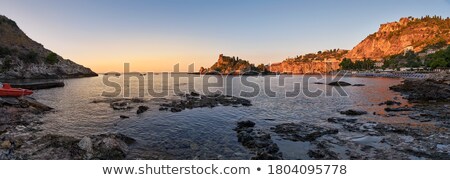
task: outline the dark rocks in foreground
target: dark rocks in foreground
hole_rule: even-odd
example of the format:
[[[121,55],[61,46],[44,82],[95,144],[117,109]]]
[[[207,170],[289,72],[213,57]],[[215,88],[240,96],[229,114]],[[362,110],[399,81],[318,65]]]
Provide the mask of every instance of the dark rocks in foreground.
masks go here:
[[[128,146],[134,143],[135,140],[122,134],[104,134],[88,136],[80,139],[74,137],[49,134],[40,135],[38,132],[42,131],[41,127],[39,126],[43,124],[39,116],[52,109],[45,105],[30,97],[10,98],[2,97],[0,101],[0,160],[7,159],[54,159],[58,160],[65,159],[71,160],[76,159],[125,159],[128,152]]]
[[[258,129],[254,129],[255,123],[251,121],[241,121],[237,123],[237,127],[234,129],[237,133],[238,141],[245,147],[249,149],[255,153],[255,156],[251,159],[258,160],[282,160],[282,155],[279,151],[278,145],[272,141],[270,134]]]
[[[390,87],[391,90],[398,92],[400,92],[405,95],[407,99],[411,101],[426,102],[430,101],[445,102],[450,102],[450,74],[444,74],[443,77],[426,79],[408,79],[404,80],[401,84]]]
[[[135,140],[122,134],[103,134],[83,137],[81,140],[73,137],[49,134],[37,140],[39,147],[32,155],[32,159],[89,159],[112,160],[116,160],[125,159],[128,151],[128,145],[134,144]]]
[[[324,135],[331,134],[336,134],[339,132],[337,129],[321,127],[316,126],[302,123],[298,124],[294,123],[284,123],[286,124],[281,124],[276,126],[273,130],[284,139],[294,141],[313,141],[320,137]]]

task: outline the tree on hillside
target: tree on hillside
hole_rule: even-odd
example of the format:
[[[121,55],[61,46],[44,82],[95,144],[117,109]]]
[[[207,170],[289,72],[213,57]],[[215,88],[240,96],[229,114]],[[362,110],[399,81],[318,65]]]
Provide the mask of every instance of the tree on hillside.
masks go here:
[[[352,70],[354,68],[354,64],[351,59],[345,58],[344,58],[340,64],[339,64],[342,70]]]

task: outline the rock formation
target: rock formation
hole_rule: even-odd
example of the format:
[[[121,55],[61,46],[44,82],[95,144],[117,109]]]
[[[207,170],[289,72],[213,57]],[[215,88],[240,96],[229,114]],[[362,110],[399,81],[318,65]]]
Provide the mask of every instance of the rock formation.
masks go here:
[[[77,64],[70,60],[63,59],[62,57],[47,49],[42,45],[29,38],[17,25],[13,20],[11,20],[4,16],[0,16],[0,79],[36,79],[59,78],[67,78],[82,77],[97,76],[97,74],[90,69]]]
[[[410,17],[406,18],[402,18],[397,22],[382,24],[377,32],[370,35],[366,38],[349,52],[344,56],[353,60],[368,58],[375,60],[381,60],[386,57],[403,53],[407,51],[414,51],[415,53],[420,52],[426,49],[430,46],[439,43],[450,44],[450,18],[443,19],[439,17],[427,17],[421,18],[416,18]]]
[[[199,72],[202,74],[212,73],[225,74],[239,74],[255,70],[255,68],[254,64],[250,64],[249,62],[245,60],[239,59],[239,57],[233,57],[225,56],[222,54],[220,54],[217,62],[209,68],[207,69],[203,67],[201,67]]]

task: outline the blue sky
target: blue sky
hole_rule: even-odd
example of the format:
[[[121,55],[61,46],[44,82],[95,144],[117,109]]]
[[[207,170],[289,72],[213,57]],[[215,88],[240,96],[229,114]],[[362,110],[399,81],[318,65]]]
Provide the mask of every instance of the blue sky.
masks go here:
[[[285,58],[320,50],[335,48],[350,49],[370,34],[378,30],[379,24],[398,20],[400,17],[433,15],[450,16],[450,0],[397,1],[331,0],[303,1],[299,0],[189,0],[156,0],[152,1],[104,0],[0,0],[0,13],[16,21],[22,29],[33,39],[61,55],[100,72],[122,69],[123,62],[131,62],[132,69],[140,71],[171,71],[174,64],[179,63],[182,70],[186,70],[188,64],[195,63],[196,67],[213,65],[220,53],[239,57],[255,63],[267,63],[281,61]]]

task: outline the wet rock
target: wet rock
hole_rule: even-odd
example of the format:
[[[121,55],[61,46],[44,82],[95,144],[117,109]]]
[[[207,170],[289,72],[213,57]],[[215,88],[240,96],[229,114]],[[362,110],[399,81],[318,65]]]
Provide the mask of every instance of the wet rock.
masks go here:
[[[121,119],[126,119],[131,118],[129,116],[121,115],[120,116]]]
[[[354,123],[358,120],[356,119],[351,119],[343,118],[335,117],[331,117],[333,118],[328,118],[327,120],[328,122],[337,123],[343,123],[341,122],[350,123]]]
[[[123,110],[129,109],[133,108],[131,107],[129,102],[123,101],[117,101],[119,102],[114,102],[110,103],[110,106],[115,110]]]
[[[362,87],[360,86],[365,86],[365,84],[354,84],[353,86]]]
[[[247,120],[248,121],[241,121],[237,123],[237,126],[235,130],[237,131],[241,129],[247,128],[251,128],[255,126],[255,123],[251,121]]]
[[[173,107],[175,108],[171,108],[170,111],[175,113],[176,112],[180,112],[183,110],[181,108]]]
[[[407,107],[392,108],[388,108],[390,107],[383,109],[388,112],[393,112],[408,111],[412,111],[412,109]]]
[[[342,81],[335,81],[337,82],[332,82],[327,85],[334,86],[351,86],[352,84]]]
[[[387,101],[386,101],[382,103],[378,104],[381,106],[382,105],[386,105],[390,106],[395,105],[401,105],[401,102],[394,101],[390,100],[389,100]]]
[[[139,106],[137,112],[135,113],[140,114],[141,114],[149,110],[149,107],[147,106]]]
[[[317,142],[316,148],[309,150],[307,154],[312,158],[318,160],[333,160],[340,159],[337,153],[334,152],[330,150],[328,145],[323,142],[319,142],[318,144]]]
[[[356,110],[350,109],[351,110],[341,111],[340,110],[340,114],[342,114],[350,116],[356,116],[368,114],[366,113],[368,112],[360,110]]]
[[[196,92],[191,92],[190,95],[196,97],[200,96],[200,94]]]
[[[450,86],[444,81],[440,78],[432,78],[428,79],[408,79],[404,80],[401,84],[390,87],[391,90],[399,92],[406,96],[407,99],[411,101],[418,101],[427,102],[431,101],[442,102],[450,102]],[[450,76],[448,73],[445,78],[449,78]]]
[[[160,106],[159,111],[167,111],[169,109],[166,107],[161,107]]]
[[[294,141],[313,141],[322,136],[330,134],[337,134],[338,130],[336,129],[321,127],[316,126],[302,123],[303,124],[288,123],[278,125],[274,128],[274,132],[281,136],[284,139]]]
[[[238,140],[242,145],[250,150],[256,154],[252,159],[257,160],[278,160],[282,159],[282,155],[279,151],[278,145],[272,141],[270,134],[258,129],[254,129],[255,123],[251,121],[241,121],[237,123],[237,127],[234,129],[237,133]]]

